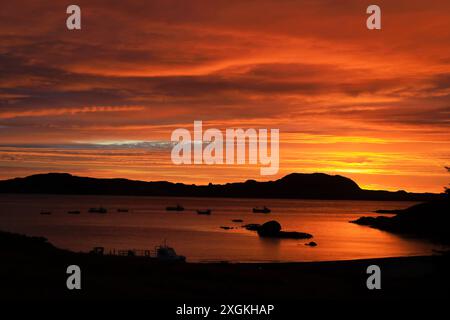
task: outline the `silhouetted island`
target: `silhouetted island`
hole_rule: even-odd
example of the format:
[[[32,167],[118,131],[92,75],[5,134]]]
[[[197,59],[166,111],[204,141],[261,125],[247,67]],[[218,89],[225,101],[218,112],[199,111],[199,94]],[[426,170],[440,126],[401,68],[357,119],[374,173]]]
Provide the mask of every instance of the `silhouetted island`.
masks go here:
[[[248,198],[280,198],[303,199],[358,200],[386,200],[425,201],[439,199],[444,195],[428,193],[410,193],[403,191],[393,192],[361,189],[355,182],[348,178],[338,175],[329,175],[321,173],[306,174],[298,173],[293,173],[275,181],[259,182],[252,180],[234,183],[201,185],[192,185],[162,181],[150,182],[122,179],[102,179],[74,176],[67,173],[47,173],[0,181],[0,193],[29,193],[52,194],[103,195],[171,196],[184,197],[225,197]]]

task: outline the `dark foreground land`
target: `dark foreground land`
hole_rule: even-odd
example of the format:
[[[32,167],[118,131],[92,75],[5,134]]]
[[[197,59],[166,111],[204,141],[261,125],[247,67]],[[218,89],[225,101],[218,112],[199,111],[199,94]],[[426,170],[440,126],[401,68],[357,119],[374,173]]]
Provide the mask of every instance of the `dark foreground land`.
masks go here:
[[[306,263],[250,264],[230,264],[166,263],[151,261],[142,257],[98,256],[61,250],[54,247],[42,238],[33,238],[4,232],[0,232],[0,300],[45,300],[49,299],[68,300],[78,300],[133,299],[159,301],[175,301],[185,303],[224,303],[228,301],[243,303],[253,302],[264,303],[273,303],[307,299],[344,299],[348,300],[377,299],[448,299],[450,295],[450,258],[446,255],[331,262]],[[373,263],[382,269],[382,290],[368,290],[366,286],[366,268]],[[70,291],[66,287],[66,267],[74,264],[80,266],[82,275],[82,289]]]

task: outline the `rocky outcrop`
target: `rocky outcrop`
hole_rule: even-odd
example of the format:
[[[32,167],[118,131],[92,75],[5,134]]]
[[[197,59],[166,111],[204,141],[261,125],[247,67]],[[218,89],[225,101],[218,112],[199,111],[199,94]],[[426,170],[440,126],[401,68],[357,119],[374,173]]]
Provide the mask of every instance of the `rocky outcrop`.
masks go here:
[[[272,237],[276,236],[280,233],[281,229],[281,226],[279,222],[272,220],[274,221],[269,221],[263,224],[258,228],[257,232],[259,236],[264,237]]]
[[[261,225],[259,224],[249,224],[242,226],[251,231],[256,231],[260,237],[273,238],[298,239],[309,239],[313,237],[311,234],[301,232],[291,231],[282,231],[281,224],[277,221],[273,220],[265,223]]]
[[[393,217],[380,216],[374,217],[362,217],[356,220],[349,222],[361,225],[368,226],[382,230],[400,234],[404,234],[420,238],[424,238],[445,243],[450,243],[450,199],[435,201],[418,204],[400,211]]]

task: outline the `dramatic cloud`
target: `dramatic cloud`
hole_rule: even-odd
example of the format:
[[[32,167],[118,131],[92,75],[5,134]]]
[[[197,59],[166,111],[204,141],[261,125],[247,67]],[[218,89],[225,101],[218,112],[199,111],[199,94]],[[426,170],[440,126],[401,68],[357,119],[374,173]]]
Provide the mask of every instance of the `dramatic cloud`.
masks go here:
[[[18,0],[2,4],[0,16],[0,142],[7,149],[0,149],[1,178],[53,170],[100,176],[120,176],[137,178],[182,180],[188,182],[218,182],[255,178],[257,168],[215,167],[186,169],[170,165],[167,150],[150,148],[142,154],[131,150],[146,148],[129,148],[129,153],[106,153],[90,155],[85,143],[137,141],[169,141],[171,130],[180,126],[191,128],[194,120],[202,120],[207,127],[225,128],[232,126],[280,128],[282,141],[281,174],[291,171],[321,171],[352,176],[363,185],[378,188],[440,191],[447,178],[442,167],[450,163],[450,2],[442,0],[382,1],[376,2],[382,9],[382,31],[368,31],[365,25],[367,3],[355,0],[343,1],[187,1],[164,0],[115,2],[109,1],[81,0],[76,3],[82,8],[82,31],[68,31],[65,26],[67,4],[62,2]],[[68,153],[70,145],[83,153]]]

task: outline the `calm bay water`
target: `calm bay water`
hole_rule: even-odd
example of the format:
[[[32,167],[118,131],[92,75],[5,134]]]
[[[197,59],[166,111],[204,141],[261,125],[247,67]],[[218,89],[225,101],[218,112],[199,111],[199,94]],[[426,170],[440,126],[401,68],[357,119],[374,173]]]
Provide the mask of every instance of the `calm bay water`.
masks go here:
[[[407,202],[356,201],[254,199],[137,197],[111,196],[19,195],[5,195],[0,195],[0,230],[45,237],[56,246],[77,251],[89,251],[95,246],[102,246],[107,249],[152,249],[166,240],[178,253],[186,256],[188,261],[231,261],[235,262],[278,261],[319,261],[430,254],[435,247],[431,243],[406,238],[347,222],[363,215],[379,215],[372,212],[378,209],[396,209],[405,208],[415,203]],[[280,222],[284,230],[306,232],[314,235],[313,241],[318,243],[318,247],[309,247],[304,245],[308,240],[276,239],[263,239],[253,232],[240,227],[245,223],[263,223],[270,220],[276,220]],[[252,214],[252,207],[264,205],[272,209],[270,214]],[[182,204],[186,210],[180,213],[165,211],[165,206]],[[109,210],[105,215],[88,213],[88,208],[102,206]],[[197,215],[195,209],[212,209],[212,216]],[[81,210],[81,215],[68,215],[69,210]],[[117,208],[129,208],[129,213],[118,213]],[[40,211],[51,211],[53,215],[40,215]],[[243,219],[244,223],[234,223],[231,219]],[[220,226],[236,227],[230,230],[222,230]]]

